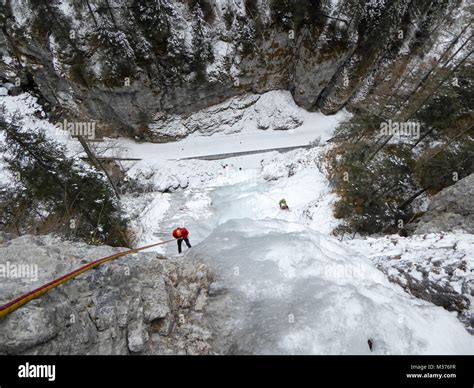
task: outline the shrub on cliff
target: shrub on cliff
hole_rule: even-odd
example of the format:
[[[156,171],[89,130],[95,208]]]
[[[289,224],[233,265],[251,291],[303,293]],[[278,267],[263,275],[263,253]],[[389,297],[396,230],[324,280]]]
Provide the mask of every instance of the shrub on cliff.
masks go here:
[[[411,209],[404,211],[398,209],[398,205],[405,199],[407,195],[414,192],[415,184],[410,174],[413,164],[413,160],[407,147],[402,145],[393,145],[387,148],[375,159],[366,165],[367,145],[363,143],[356,144],[342,143],[327,154],[329,176],[339,197],[335,205],[334,213],[335,217],[346,221],[344,225],[338,228],[336,232],[380,233],[388,231],[395,231],[404,225],[400,221],[405,222],[412,216]]]

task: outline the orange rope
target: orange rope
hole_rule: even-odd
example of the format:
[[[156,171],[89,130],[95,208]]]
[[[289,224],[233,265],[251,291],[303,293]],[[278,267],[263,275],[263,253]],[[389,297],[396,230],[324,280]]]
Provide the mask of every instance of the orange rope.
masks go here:
[[[30,301],[37,298],[52,289],[74,278],[83,273],[104,263],[118,258],[124,256],[141,251],[145,249],[175,241],[174,239],[173,239],[126,251],[117,253],[97,260],[87,264],[54,280],[19,297],[1,306],[0,307],[0,318],[9,314]]]

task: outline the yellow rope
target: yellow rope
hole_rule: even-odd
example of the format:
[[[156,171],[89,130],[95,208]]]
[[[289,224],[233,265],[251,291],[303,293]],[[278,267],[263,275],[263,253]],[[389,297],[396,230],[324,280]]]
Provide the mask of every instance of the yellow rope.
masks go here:
[[[64,275],[36,289],[24,294],[0,307],[0,318],[9,314],[30,301],[39,297],[49,291],[89,270],[109,261],[131,254],[141,251],[145,249],[175,241],[174,239],[165,241],[117,253],[97,260]]]

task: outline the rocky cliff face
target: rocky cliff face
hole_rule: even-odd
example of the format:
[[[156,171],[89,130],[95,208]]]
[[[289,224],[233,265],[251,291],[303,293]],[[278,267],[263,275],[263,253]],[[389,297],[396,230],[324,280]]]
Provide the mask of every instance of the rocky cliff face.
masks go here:
[[[455,231],[460,230],[469,233],[474,233],[474,173],[454,184],[444,189],[434,196],[431,201],[426,212],[419,220],[414,234],[420,234],[447,231]]]
[[[205,267],[197,263],[169,259],[152,253],[140,253],[113,261],[98,267],[30,302],[0,321],[0,354],[208,354],[211,350],[211,332],[202,313],[210,281],[210,277]],[[51,280],[92,260],[112,254],[115,250],[107,246],[97,247],[63,241],[47,236],[23,236],[3,243],[0,249],[2,259],[0,291],[0,305]]]
[[[232,96],[248,92],[259,93],[274,89],[289,89],[298,105],[310,110],[319,109],[330,115],[345,106],[356,104],[359,95],[369,93],[381,80],[389,79],[393,82],[406,74],[409,59],[428,52],[436,40],[435,28],[440,24],[452,22],[452,12],[463,2],[459,0],[436,2],[405,0],[388,1],[384,0],[231,0],[145,0],[52,0],[39,2],[32,0],[0,0],[0,83],[8,84],[11,94],[20,89],[35,90],[53,121],[63,119],[96,121],[102,133],[139,136],[154,141],[173,140],[160,130],[149,131],[150,126],[156,129],[173,114],[186,116],[200,109],[219,103]]]

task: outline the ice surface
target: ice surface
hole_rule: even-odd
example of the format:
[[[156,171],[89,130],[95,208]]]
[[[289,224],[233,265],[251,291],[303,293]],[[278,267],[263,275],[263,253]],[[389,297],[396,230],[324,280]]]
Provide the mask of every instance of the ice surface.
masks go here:
[[[452,313],[410,296],[387,280],[368,259],[350,250],[331,237],[306,228],[300,224],[275,219],[257,220],[248,218],[230,220],[219,226],[203,241],[186,254],[185,260],[202,258],[213,268],[228,296],[224,299],[212,298],[209,310],[217,328],[222,330],[218,344],[223,350],[235,353],[270,354],[371,354],[367,342],[369,338],[375,340],[374,354],[474,354],[474,340]]]

